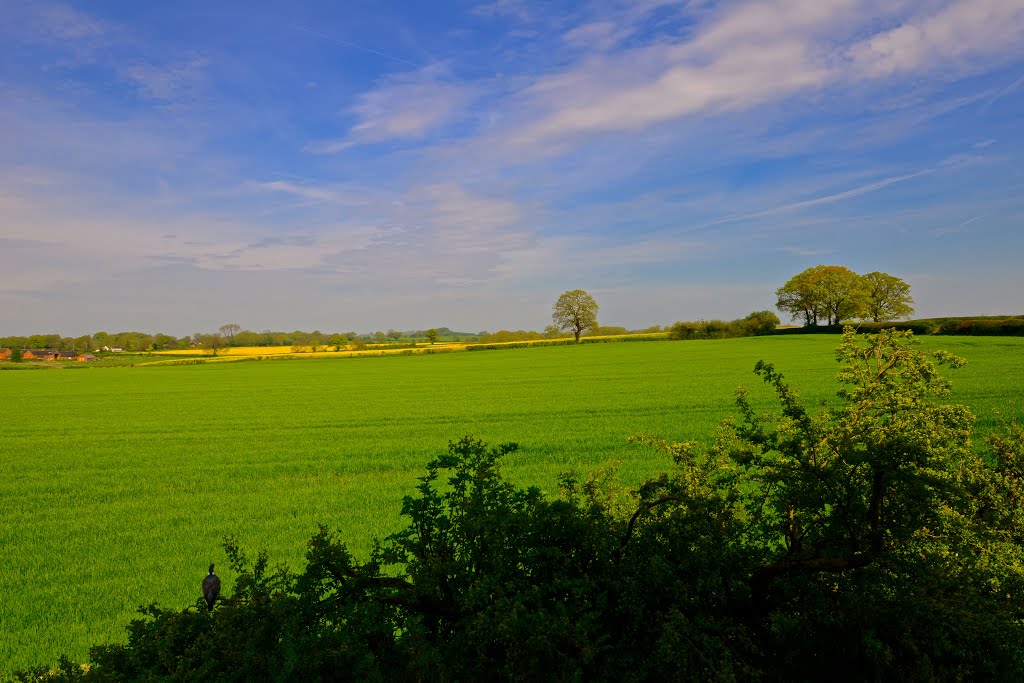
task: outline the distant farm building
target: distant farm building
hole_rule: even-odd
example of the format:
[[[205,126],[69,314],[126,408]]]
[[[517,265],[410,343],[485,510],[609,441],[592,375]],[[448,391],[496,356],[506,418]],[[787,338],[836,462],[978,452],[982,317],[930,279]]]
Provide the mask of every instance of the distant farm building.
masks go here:
[[[83,353],[75,356],[74,360],[78,362],[93,362],[99,360],[95,355],[87,353]]]
[[[22,358],[25,360],[31,360],[54,361],[58,360],[69,361],[79,361],[81,355],[91,355],[89,354],[80,354],[76,352],[68,351],[61,351],[57,349],[27,349],[22,352]],[[92,359],[97,360],[93,355]]]
[[[54,349],[25,349],[22,354],[23,359],[28,360],[40,360],[51,361],[59,359],[61,356],[61,351]]]
[[[12,355],[12,350],[9,348],[0,348],[0,360],[9,360]]]
[[[123,352],[123,347],[117,346],[104,346],[101,350],[108,352],[113,352],[117,353],[119,352]]]

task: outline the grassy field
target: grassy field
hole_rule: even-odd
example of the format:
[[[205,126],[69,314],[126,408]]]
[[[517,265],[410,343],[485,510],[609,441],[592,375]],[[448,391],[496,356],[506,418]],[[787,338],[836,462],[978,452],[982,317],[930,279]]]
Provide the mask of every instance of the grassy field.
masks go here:
[[[471,434],[492,443],[515,441],[522,447],[505,465],[509,477],[553,490],[560,471],[587,471],[621,458],[623,476],[636,481],[665,465],[656,454],[626,442],[630,434],[645,433],[671,439],[710,438],[721,419],[731,413],[734,388],[745,383],[766,407],[769,393],[750,372],[758,358],[774,362],[809,401],[823,400],[835,391],[834,335],[813,335],[707,341],[577,345],[418,356],[322,359],[315,362],[245,362],[97,369],[91,372],[0,372],[0,458],[6,473],[0,480],[0,671],[53,660],[63,653],[81,660],[92,643],[123,639],[123,628],[140,604],[151,601],[178,608],[195,602],[208,563],[216,562],[228,593],[233,582],[220,543],[231,533],[252,553],[265,547],[273,559],[300,564],[305,543],[319,522],[342,530],[357,551],[365,552],[372,538],[396,529],[401,496],[411,492],[426,460],[444,451],[448,440]],[[967,358],[969,366],[954,373],[955,400],[972,405],[988,431],[998,423],[992,408],[1003,407],[1005,416],[1024,416],[1024,338],[925,338],[927,348],[946,348]]]

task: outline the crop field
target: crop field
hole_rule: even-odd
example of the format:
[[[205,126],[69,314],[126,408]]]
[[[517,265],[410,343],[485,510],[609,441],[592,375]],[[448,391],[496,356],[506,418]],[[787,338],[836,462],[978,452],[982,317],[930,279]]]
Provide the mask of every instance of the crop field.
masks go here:
[[[255,359],[283,356],[328,358],[367,355],[410,355],[408,348],[394,348],[394,344],[364,344],[360,347],[346,345],[336,352],[332,347],[324,345],[316,346],[247,346],[227,347],[218,350],[216,356],[208,351],[198,351],[194,349],[157,351],[150,354],[155,357],[192,357],[199,356],[212,360],[238,359],[242,358]],[[421,352],[429,350],[436,352],[455,349],[462,350],[467,344],[456,342],[440,342],[433,345],[419,344],[417,349]]]
[[[398,528],[401,497],[411,492],[428,459],[444,452],[448,441],[469,434],[493,444],[516,441],[521,449],[507,459],[504,470],[511,479],[555,491],[558,474],[573,469],[581,474],[621,459],[621,475],[636,482],[667,465],[657,453],[626,442],[630,435],[642,433],[669,439],[710,439],[720,421],[731,413],[735,387],[750,386],[755,403],[768,408],[770,393],[750,371],[759,358],[773,362],[809,403],[827,399],[835,390],[834,335],[811,335],[706,341],[596,344],[369,358],[325,358],[310,362],[230,362],[175,366],[97,368],[92,371],[0,372],[0,459],[5,469],[0,481],[0,673],[67,655],[82,660],[91,644],[121,639],[138,606],[152,601],[177,609],[196,602],[207,566],[214,561],[228,594],[233,582],[221,544],[232,533],[251,556],[265,548],[273,561],[301,565],[305,543],[320,522],[343,531],[355,551],[365,554],[372,540]],[[1024,338],[924,338],[925,348],[945,348],[969,359],[967,367],[954,372],[954,400],[973,406],[983,431],[995,430],[1001,418],[1024,418]]]

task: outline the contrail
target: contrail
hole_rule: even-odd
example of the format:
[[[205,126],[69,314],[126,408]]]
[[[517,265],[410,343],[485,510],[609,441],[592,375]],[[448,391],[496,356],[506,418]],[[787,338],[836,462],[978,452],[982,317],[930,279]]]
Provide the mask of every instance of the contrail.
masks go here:
[[[418,69],[421,65],[399,57],[385,53],[348,41],[328,35],[301,25],[292,24],[290,28],[316,36],[325,40],[381,57],[414,67]]]
[[[928,168],[923,170],[900,176],[885,178],[879,181],[864,185],[848,190],[807,200],[800,201],[748,213],[729,216],[710,222],[701,227],[734,222],[825,204],[836,202],[855,197],[887,187],[893,184],[903,182],[921,176],[936,172],[936,168]]]

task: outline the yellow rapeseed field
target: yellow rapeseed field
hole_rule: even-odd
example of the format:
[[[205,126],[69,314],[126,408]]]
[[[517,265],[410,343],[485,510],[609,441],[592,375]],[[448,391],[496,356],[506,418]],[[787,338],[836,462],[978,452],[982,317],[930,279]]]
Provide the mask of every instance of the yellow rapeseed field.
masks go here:
[[[217,354],[205,349],[170,350],[153,352],[155,356],[167,357],[167,361],[146,364],[166,364],[176,357],[203,355],[205,362],[226,362],[240,360],[259,360],[321,358],[336,358],[366,356],[405,355],[440,353],[463,351],[478,344],[462,342],[441,342],[433,344],[421,343],[413,345],[373,344],[349,344],[339,352],[328,346],[318,346],[315,352],[312,346],[261,346],[225,347],[217,350]],[[541,345],[566,343],[571,337],[556,339],[523,340],[504,342],[489,342],[483,345],[489,347]],[[587,341],[621,340],[630,337],[655,338],[665,334],[646,334],[642,335],[615,335],[586,337]]]
[[[385,355],[456,351],[465,349],[468,344],[453,342],[442,342],[431,345],[425,344],[395,348],[388,344],[367,344],[360,346],[349,344],[340,351],[334,351],[332,347],[318,346],[315,352],[311,346],[262,346],[228,347],[218,349],[216,355],[205,349],[189,349],[157,351],[153,355],[170,357],[203,355],[212,360],[216,358],[228,360],[275,358],[320,358],[343,357],[366,355]]]

